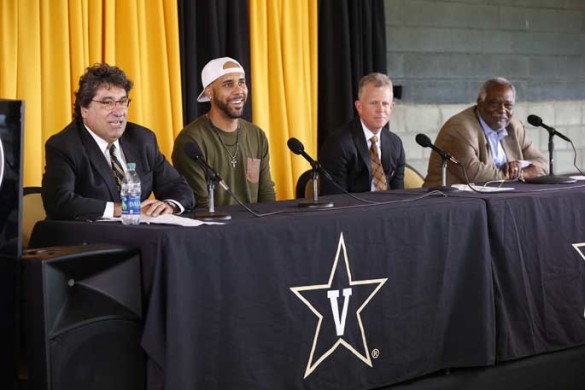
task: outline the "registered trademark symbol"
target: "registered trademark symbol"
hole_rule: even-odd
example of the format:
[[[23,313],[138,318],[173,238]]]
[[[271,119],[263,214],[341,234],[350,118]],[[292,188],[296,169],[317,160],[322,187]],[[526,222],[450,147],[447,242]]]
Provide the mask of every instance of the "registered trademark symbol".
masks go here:
[[[371,351],[371,355],[373,359],[377,359],[380,355],[380,351],[378,349],[374,349]]]

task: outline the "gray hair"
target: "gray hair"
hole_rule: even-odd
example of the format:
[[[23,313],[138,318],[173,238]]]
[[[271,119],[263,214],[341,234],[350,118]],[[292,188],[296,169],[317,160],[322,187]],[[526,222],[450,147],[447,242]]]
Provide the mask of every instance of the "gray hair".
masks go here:
[[[365,75],[361,78],[359,82],[358,95],[358,99],[361,99],[362,94],[364,89],[367,84],[372,84],[375,88],[384,87],[389,87],[391,92],[392,92],[393,85],[392,82],[387,75],[380,73],[374,72]]]
[[[508,80],[502,77],[496,77],[490,79],[483,83],[478,94],[477,102],[484,101],[487,95],[487,90],[495,86],[505,86],[511,89],[515,99],[516,97],[516,92],[515,88],[512,83]]]

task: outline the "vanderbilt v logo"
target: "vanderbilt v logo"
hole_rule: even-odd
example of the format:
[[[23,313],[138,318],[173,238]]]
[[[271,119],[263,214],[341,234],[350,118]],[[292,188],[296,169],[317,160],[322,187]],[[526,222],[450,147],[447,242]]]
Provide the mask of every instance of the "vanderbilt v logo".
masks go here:
[[[344,288],[343,293],[344,299],[341,320],[339,314],[338,301],[340,290],[331,290],[327,291],[327,296],[330,300],[337,336],[342,336],[344,333],[345,326],[347,315],[347,311],[349,302],[349,298],[352,293],[352,288]]]
[[[387,278],[360,280],[353,280],[343,234],[340,234],[336,255],[330,272],[328,281],[322,284],[307,285],[290,288],[293,293],[310,309],[317,319],[314,335],[304,376],[306,379],[326,359],[339,347],[344,347],[368,366],[372,367],[372,362],[366,340],[366,334],[361,317],[362,311],[385,283]]]

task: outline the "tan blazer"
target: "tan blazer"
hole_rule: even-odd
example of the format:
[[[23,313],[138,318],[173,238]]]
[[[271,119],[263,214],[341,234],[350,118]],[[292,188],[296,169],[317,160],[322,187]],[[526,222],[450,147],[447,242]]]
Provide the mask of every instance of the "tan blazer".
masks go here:
[[[469,181],[473,183],[481,183],[493,180],[507,179],[503,173],[493,165],[493,160],[487,139],[475,112],[476,106],[472,106],[450,118],[442,127],[435,141],[435,145],[449,153],[465,167]],[[508,136],[504,137],[501,142],[508,161],[523,160],[528,160],[534,165],[542,169],[542,174],[548,174],[548,160],[526,136],[526,132],[522,122],[514,117],[507,128]],[[424,187],[441,186],[441,169],[442,163],[441,158],[437,153],[432,152],[429,160],[428,173],[425,179]],[[447,185],[462,183],[467,183],[462,168],[450,162],[447,167],[446,181]]]

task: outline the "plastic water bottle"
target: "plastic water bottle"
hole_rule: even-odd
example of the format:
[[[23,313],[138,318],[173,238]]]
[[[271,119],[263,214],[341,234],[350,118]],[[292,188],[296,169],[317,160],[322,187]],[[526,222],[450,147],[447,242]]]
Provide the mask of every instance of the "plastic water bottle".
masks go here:
[[[127,171],[124,177],[121,188],[122,212],[121,219],[123,224],[130,225],[138,225],[140,222],[141,200],[141,183],[135,169],[137,165],[134,163],[127,163]]]

